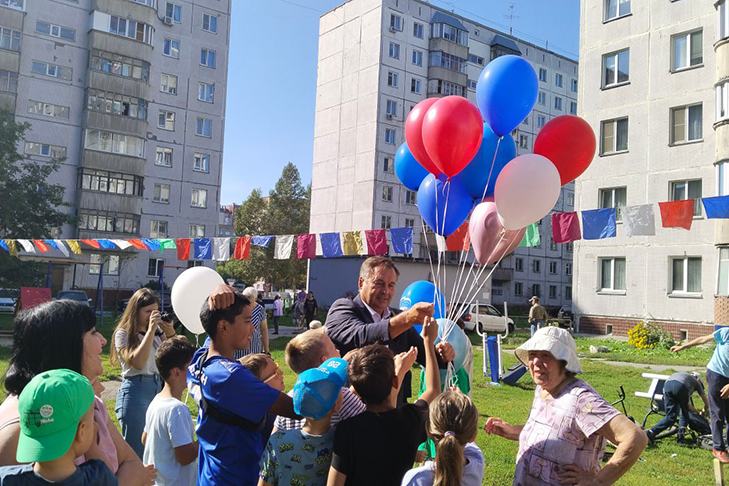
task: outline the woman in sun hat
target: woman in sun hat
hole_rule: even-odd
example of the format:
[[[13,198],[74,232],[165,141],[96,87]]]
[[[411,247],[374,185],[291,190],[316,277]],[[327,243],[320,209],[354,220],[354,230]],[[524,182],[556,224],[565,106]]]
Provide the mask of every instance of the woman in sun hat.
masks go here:
[[[536,386],[532,407],[526,425],[513,425],[493,416],[486,421],[485,432],[520,442],[513,485],[600,484],[612,484],[630,469],[646,447],[647,437],[639,428],[602,398],[588,383],[575,376],[583,371],[577,357],[575,342],[567,330],[555,327],[546,327],[538,330],[535,335],[516,350],[516,357],[528,368]],[[610,461],[600,468],[606,439],[616,445],[617,449]]]

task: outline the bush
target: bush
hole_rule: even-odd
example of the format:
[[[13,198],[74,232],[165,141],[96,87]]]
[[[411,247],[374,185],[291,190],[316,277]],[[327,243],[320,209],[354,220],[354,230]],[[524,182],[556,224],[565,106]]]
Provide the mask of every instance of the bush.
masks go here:
[[[657,346],[668,349],[675,345],[675,341],[670,333],[659,326],[653,323],[644,324],[643,321],[639,321],[634,327],[628,331],[628,344],[632,345],[638,349],[651,349]]]

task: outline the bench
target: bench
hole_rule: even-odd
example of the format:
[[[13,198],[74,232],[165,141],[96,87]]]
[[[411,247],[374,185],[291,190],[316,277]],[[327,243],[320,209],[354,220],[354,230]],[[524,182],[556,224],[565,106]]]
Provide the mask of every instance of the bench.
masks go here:
[[[648,417],[653,414],[665,415],[665,409],[663,401],[663,387],[669,375],[656,374],[652,373],[643,373],[642,376],[647,379],[651,380],[649,387],[647,392],[635,391],[635,396],[650,399],[650,408],[648,412],[645,416],[640,427],[645,428]]]

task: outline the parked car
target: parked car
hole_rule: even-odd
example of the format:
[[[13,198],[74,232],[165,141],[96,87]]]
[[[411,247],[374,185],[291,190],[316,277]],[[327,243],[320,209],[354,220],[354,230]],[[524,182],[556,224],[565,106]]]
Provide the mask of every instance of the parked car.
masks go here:
[[[63,290],[58,292],[54,300],[72,300],[84,303],[86,305],[90,307],[91,301],[85,291],[81,290]]]
[[[0,313],[7,313],[14,314],[16,305],[18,299],[19,291],[14,289],[0,289]]]
[[[275,299],[271,297],[263,297],[262,300],[262,306],[263,304],[266,311],[273,311],[275,307],[274,305],[274,301]]]
[[[570,304],[567,304],[562,306],[559,310],[557,314],[558,319],[573,319],[573,315],[572,308]]]
[[[482,304],[470,303],[462,315],[465,330],[473,332],[477,325],[479,332],[505,332],[506,329],[504,316],[497,308],[489,304]],[[514,323],[511,318],[507,318],[509,332],[514,332]],[[456,304],[459,306],[462,304]]]

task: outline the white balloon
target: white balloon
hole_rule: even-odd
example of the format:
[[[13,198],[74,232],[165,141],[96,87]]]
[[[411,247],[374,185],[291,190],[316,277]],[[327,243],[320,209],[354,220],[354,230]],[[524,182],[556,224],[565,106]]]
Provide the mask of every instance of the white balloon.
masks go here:
[[[561,187],[561,180],[559,172],[553,163],[546,157],[535,154],[524,154],[509,161],[499,174],[495,186],[494,199],[502,225],[509,230],[518,230],[540,220],[550,212],[558,200]]]
[[[214,270],[207,267],[201,266],[187,269],[175,280],[171,292],[171,300],[176,316],[189,331],[196,335],[204,333],[205,331],[200,320],[200,313],[204,303],[217,285],[225,283],[222,277]]]

